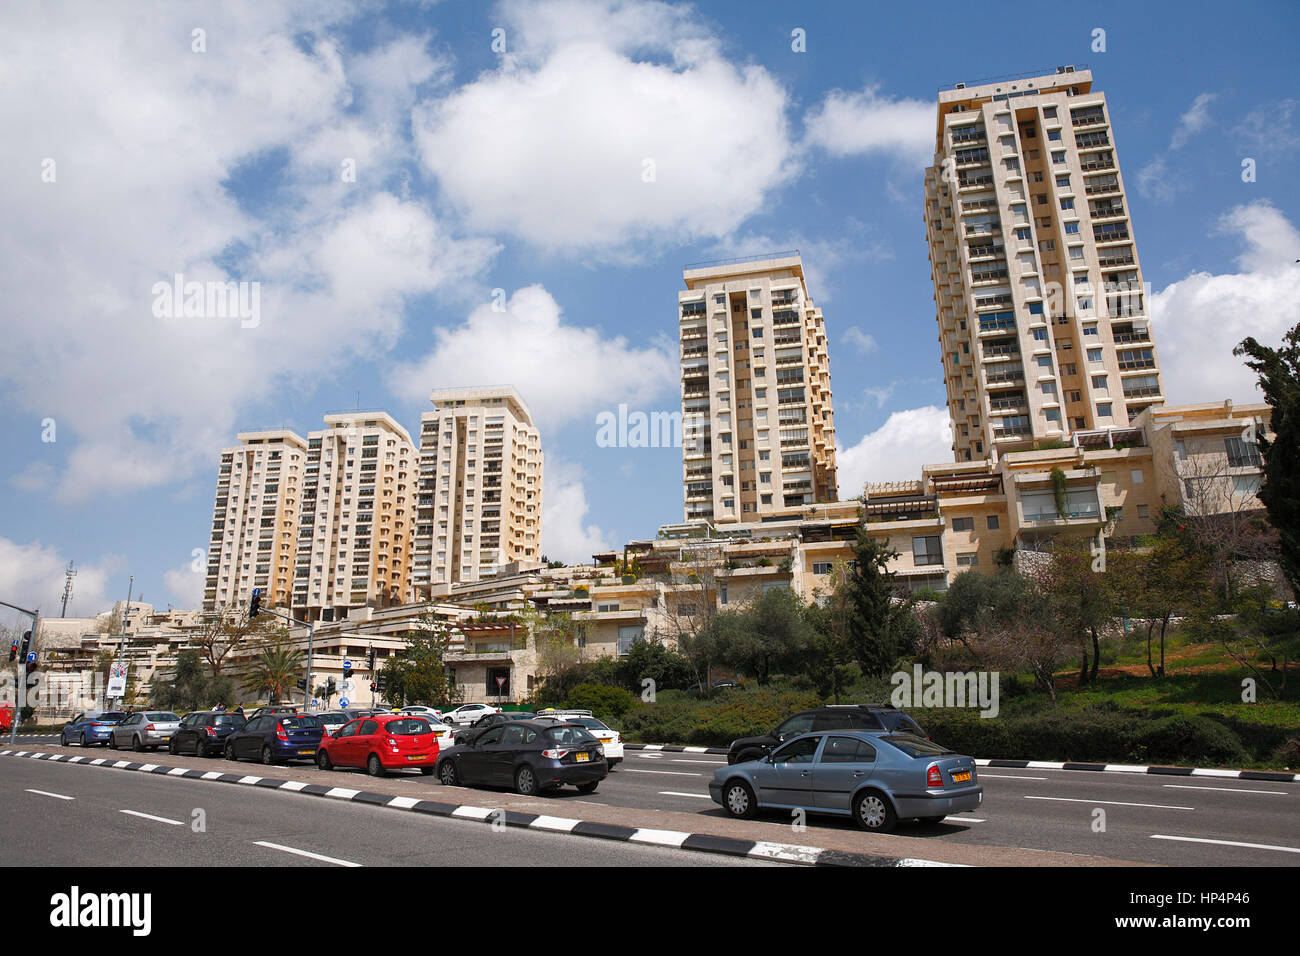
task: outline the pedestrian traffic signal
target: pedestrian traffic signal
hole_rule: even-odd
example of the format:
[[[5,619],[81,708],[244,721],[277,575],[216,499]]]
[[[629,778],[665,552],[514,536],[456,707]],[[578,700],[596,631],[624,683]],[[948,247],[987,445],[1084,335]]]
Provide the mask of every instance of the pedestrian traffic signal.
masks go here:
[[[261,593],[260,588],[253,588],[249,606],[249,619],[258,616],[260,609],[260,601]]]
[[[372,681],[370,684],[370,690],[372,694],[377,690],[377,686],[375,682]]]
[[[14,662],[17,658],[19,647],[19,638],[15,637],[11,645],[9,661]]]

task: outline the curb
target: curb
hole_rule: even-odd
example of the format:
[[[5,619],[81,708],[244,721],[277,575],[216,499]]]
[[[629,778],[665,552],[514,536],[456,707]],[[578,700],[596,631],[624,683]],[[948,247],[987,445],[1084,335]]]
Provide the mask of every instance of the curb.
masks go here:
[[[1300,782],[1300,774],[1269,771],[1215,769],[1144,765],[1136,765],[997,759],[976,759],[977,766],[1010,769],[1047,769],[1180,776],[1206,776],[1210,777],[1275,782]],[[730,753],[728,748],[689,747],[678,745],[625,743],[624,748],[630,750],[697,753],[724,755]]]
[[[800,845],[736,839],[717,835],[624,826],[470,805],[448,804],[408,797],[250,775],[167,766],[104,758],[2,749],[0,755],[72,764],[79,764],[207,781],[290,791],[309,796],[331,798],[418,813],[558,833],[812,866],[871,867],[966,866],[928,860],[861,854]]]

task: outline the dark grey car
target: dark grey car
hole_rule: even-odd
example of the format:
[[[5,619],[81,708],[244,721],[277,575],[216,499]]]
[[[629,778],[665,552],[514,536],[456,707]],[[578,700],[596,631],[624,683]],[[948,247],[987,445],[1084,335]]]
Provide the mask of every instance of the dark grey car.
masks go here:
[[[844,730],[802,735],[786,742],[763,759],[718,768],[709,784],[710,797],[734,817],[753,818],[761,808],[802,809],[808,812],[852,817],[862,829],[887,833],[899,819],[914,818],[936,823],[949,814],[977,809],[982,801],[982,787],[978,783],[974,758],[956,754],[913,734]]]

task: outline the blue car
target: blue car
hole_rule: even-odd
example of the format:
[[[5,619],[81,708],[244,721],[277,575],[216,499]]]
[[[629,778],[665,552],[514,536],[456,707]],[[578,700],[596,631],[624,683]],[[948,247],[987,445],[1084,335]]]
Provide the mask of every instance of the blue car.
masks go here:
[[[260,759],[263,764],[272,765],[298,760],[314,761],[324,730],[322,722],[315,716],[298,713],[278,713],[253,717],[241,728],[232,732],[225,740],[224,755],[227,760]]]
[[[107,746],[111,730],[126,714],[119,711],[99,711],[93,710],[77,714],[62,730],[60,736],[60,745],[67,747],[74,742],[83,747],[94,745]]]
[[[709,785],[710,797],[734,817],[752,819],[761,809],[772,808],[851,817],[863,830],[888,833],[899,819],[915,818],[933,824],[947,815],[977,809],[982,801],[982,787],[978,782],[975,761],[913,734],[846,729],[796,736],[762,758],[717,769]]]

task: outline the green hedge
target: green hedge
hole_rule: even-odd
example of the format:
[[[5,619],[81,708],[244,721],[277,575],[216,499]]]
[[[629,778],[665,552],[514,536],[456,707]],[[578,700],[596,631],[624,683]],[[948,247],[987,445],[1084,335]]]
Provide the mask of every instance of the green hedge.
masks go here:
[[[637,741],[649,743],[679,743],[694,746],[727,746],[737,737],[765,733],[791,713],[820,705],[820,698],[814,693],[762,688],[751,690],[737,690],[709,700],[694,699],[681,692],[663,692],[654,703],[638,703],[624,715],[621,729],[625,736]]]

